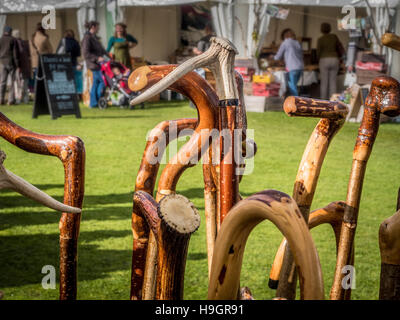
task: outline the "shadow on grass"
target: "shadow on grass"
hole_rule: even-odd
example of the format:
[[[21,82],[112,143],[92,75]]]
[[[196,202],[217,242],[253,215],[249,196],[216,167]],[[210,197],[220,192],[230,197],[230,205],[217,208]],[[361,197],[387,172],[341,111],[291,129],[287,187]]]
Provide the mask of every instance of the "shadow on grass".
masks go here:
[[[41,235],[43,234],[37,234],[33,235],[28,235],[8,236],[0,237],[0,255],[1,259],[0,270],[0,289],[8,287],[16,287],[31,284],[37,284],[40,288],[42,279],[45,275],[41,273],[42,267],[46,265],[52,265],[59,271],[59,236],[55,234]],[[131,266],[131,250],[101,249],[95,244],[86,243],[96,241],[107,239],[111,241],[115,238],[125,237],[131,235],[131,231],[97,230],[98,231],[81,232],[80,237],[80,244],[78,250],[78,277],[79,281],[90,280],[102,278],[106,278],[108,273],[123,270],[130,270]],[[57,270],[57,280],[59,280],[59,275]]]
[[[189,253],[187,257],[188,260],[203,260],[207,259],[207,254],[205,253],[198,252],[194,253]]]
[[[24,226],[43,225],[47,224],[58,223],[61,213],[54,211],[47,211],[41,210],[42,205],[32,200],[13,192],[0,197],[0,208],[5,208],[12,209],[12,212],[2,214],[0,209],[0,230],[5,230],[17,226]],[[122,194],[94,195],[85,195],[82,217],[82,223],[92,220],[97,220],[101,221],[108,220],[119,220],[130,219],[132,211],[132,205],[133,193],[126,193]],[[39,189],[46,190],[46,185],[38,185]],[[59,201],[63,201],[62,197],[54,197]],[[47,185],[49,189],[57,185]],[[117,205],[128,203],[130,205]],[[29,208],[33,208],[30,212]],[[108,205],[103,207],[101,205]],[[20,209],[22,208],[28,208],[28,209]]]
[[[102,115],[98,116],[86,116],[83,118],[88,119],[119,119],[136,118],[145,118],[145,116],[139,115],[123,115],[119,116],[105,115]]]

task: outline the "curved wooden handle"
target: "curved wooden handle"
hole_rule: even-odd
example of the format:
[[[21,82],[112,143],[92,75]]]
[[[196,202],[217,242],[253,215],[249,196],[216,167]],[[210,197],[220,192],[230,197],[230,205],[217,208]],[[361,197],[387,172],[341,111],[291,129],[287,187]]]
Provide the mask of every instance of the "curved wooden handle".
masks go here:
[[[293,252],[295,263],[299,267],[301,299],[324,299],[324,292],[321,268],[317,252],[307,225],[295,201],[287,194],[274,190],[266,190],[251,196],[245,200],[240,201],[229,213],[222,224],[216,240],[209,284],[208,299],[236,299],[239,291],[241,266],[247,238],[254,227],[264,220],[269,220],[274,223],[285,236]]]
[[[400,51],[400,37],[393,33],[385,33],[381,38],[381,40],[382,44],[395,50]]]
[[[288,116],[293,116],[312,117],[332,119],[341,119],[345,118],[348,112],[347,106],[341,102],[316,99],[295,96],[291,96],[285,99],[284,106],[284,110]]]
[[[343,218],[345,203],[341,201],[336,201],[338,202],[333,202],[323,208],[317,209],[311,212],[309,216],[308,224],[310,229],[326,223],[330,224],[334,232],[336,241],[336,246],[338,250],[338,244],[340,233],[340,229]],[[287,241],[284,237],[278,249],[273,263],[270,272],[269,281],[268,286],[272,289],[277,289],[278,285],[284,257],[284,253]]]

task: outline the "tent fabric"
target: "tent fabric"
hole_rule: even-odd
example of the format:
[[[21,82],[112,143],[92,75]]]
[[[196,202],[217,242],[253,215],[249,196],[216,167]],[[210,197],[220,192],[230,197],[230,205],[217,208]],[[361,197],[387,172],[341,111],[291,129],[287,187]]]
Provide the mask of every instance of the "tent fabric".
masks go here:
[[[3,30],[6,22],[6,18],[7,16],[3,14],[0,14],[0,34],[3,34]]]
[[[89,4],[93,4],[97,0],[0,0],[0,14],[20,12],[40,12],[44,6],[49,5],[53,6],[56,8],[78,8]],[[251,4],[258,3],[258,0],[175,0],[118,0],[118,6],[159,6],[178,5],[202,2],[207,2],[227,4]],[[261,3],[265,4],[288,5],[319,6],[334,6],[339,7],[349,5],[350,0],[335,0],[333,4],[331,0],[261,0]],[[385,0],[369,0],[371,7],[384,6],[385,4]],[[400,0],[388,0],[389,7],[398,7]],[[365,7],[366,5],[364,0],[361,0],[353,6],[360,6]]]
[[[254,4],[259,2],[259,0],[189,0],[119,0],[118,3],[121,6],[156,6],[177,5],[188,4],[198,2],[210,2],[228,4]],[[330,6],[341,7],[347,5],[353,5],[357,7],[365,7],[366,5],[364,0],[360,0],[357,4],[351,4],[351,1],[347,0],[335,0],[334,2],[331,0],[261,0],[261,4],[289,5],[316,6]],[[369,0],[371,7],[381,6],[385,5],[385,0]],[[398,0],[388,0],[389,7],[395,7],[399,5],[400,1]]]

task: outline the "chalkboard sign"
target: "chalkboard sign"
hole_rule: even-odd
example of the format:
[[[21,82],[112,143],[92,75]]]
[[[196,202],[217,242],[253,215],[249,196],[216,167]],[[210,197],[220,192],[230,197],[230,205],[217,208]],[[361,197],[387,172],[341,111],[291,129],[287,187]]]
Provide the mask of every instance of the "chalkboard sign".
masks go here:
[[[64,115],[75,114],[77,118],[81,118],[78,99],[74,77],[74,67],[71,61],[71,56],[68,54],[46,54],[44,55],[39,55],[39,64],[35,84],[35,100],[33,112],[33,118],[37,118],[38,115],[45,114],[50,114],[53,120]]]

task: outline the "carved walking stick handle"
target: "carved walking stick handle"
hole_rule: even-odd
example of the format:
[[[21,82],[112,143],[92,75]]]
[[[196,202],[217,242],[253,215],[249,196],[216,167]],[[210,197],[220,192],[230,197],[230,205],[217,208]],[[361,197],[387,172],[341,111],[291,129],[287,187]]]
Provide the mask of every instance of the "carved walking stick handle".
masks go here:
[[[381,38],[381,40],[382,44],[395,50],[400,51],[400,37],[397,35],[393,33],[385,33]]]
[[[284,103],[284,110],[288,116],[293,116],[312,117],[332,119],[341,119],[345,118],[348,112],[348,109],[346,105],[340,102],[308,98],[302,97],[292,96],[287,98]]]
[[[287,194],[274,190],[263,190],[236,204],[231,210],[222,224],[216,240],[209,284],[208,299],[237,299],[239,289],[242,261],[247,239],[254,227],[264,220],[271,220],[284,235],[292,248],[296,263],[299,267],[301,299],[323,299],[324,295],[322,275],[319,258],[308,227],[295,201]]]
[[[346,105],[339,102],[297,97],[292,96],[286,99],[284,105],[285,112],[290,116],[316,117],[321,118],[315,128],[311,135],[302,157],[297,174],[293,192],[293,198],[296,202],[305,220],[309,222],[309,213],[318,181],[321,168],[330,143],[336,134],[344,124],[348,109]],[[271,274],[270,283],[273,288],[277,288],[277,297],[289,299],[295,299],[297,280],[297,274],[295,271],[294,260],[287,244],[283,255],[281,245],[277,258],[283,262],[274,264],[274,269]]]

